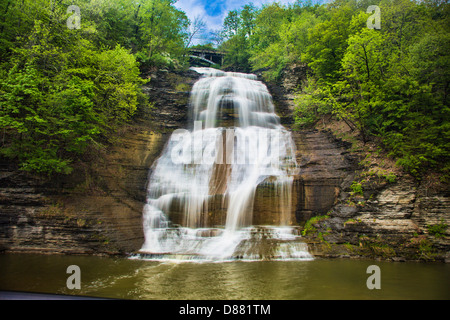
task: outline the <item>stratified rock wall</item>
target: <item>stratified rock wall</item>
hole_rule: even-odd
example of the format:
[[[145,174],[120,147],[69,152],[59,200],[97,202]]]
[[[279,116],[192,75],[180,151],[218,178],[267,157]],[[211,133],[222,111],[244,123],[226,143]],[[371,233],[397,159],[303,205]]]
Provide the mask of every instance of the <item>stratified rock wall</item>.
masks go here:
[[[91,161],[75,165],[73,174],[52,180],[41,179],[17,170],[13,164],[4,159],[0,165],[0,251],[19,252],[37,252],[83,254],[119,254],[136,251],[141,247],[144,241],[142,222],[142,212],[146,198],[148,174],[151,166],[161,152],[171,130],[185,126],[187,116],[189,91],[199,74],[191,72],[175,74],[164,72],[155,72],[145,76],[151,78],[150,83],[143,88],[153,106],[149,114],[141,114],[116,137],[114,143],[101,153],[93,156]]]
[[[299,185],[298,203],[296,209],[297,222],[304,222],[308,220],[312,217],[326,214],[337,202],[342,189],[350,185],[353,179],[357,165],[357,159],[350,155],[347,144],[342,141],[337,139],[329,131],[309,130],[311,131],[295,132],[293,134],[294,139],[297,149],[297,162],[300,168],[300,172],[296,180]]]
[[[365,170],[360,163],[367,155],[359,151],[352,150],[352,145],[339,139],[328,129],[311,129],[302,131],[294,131],[293,135],[297,149],[297,161],[300,167],[300,173],[295,181],[297,193],[296,219],[302,225],[311,218],[315,217],[304,230],[305,237],[310,243],[310,249],[315,256],[336,257],[352,257],[367,256],[401,260],[406,259],[441,260],[450,262],[450,187],[442,183],[430,183],[433,179],[424,178],[420,183],[404,173],[400,173],[393,182],[372,183],[362,195],[355,195],[351,187],[353,181],[360,181],[360,174]],[[277,111],[286,127],[292,125],[295,91],[301,86],[307,72],[301,65],[284,72],[283,79],[277,84],[269,84]],[[430,233],[431,226],[443,226],[439,234]],[[319,124],[317,128],[325,127]]]
[[[60,253],[124,253],[138,250],[143,243],[142,208],[145,203],[147,178],[152,164],[158,157],[172,130],[185,126],[188,118],[188,103],[190,88],[199,76],[195,73],[179,74],[157,72],[146,75],[152,80],[144,89],[154,105],[149,118],[142,116],[118,137],[117,142],[88,166],[79,165],[71,176],[51,181],[39,179],[17,170],[11,162],[0,162],[0,250]],[[450,249],[448,226],[441,235],[429,234],[430,226],[450,224],[449,186],[431,187],[424,182],[419,183],[406,175],[398,176],[395,182],[376,185],[358,198],[352,197],[350,186],[361,170],[359,164],[362,155],[351,151],[349,144],[335,137],[331,131],[313,129],[293,132],[300,172],[294,179],[292,202],[292,222],[305,227],[305,237],[309,242],[310,251],[317,256],[334,257],[348,256],[353,257],[366,256],[399,259],[445,260]],[[299,71],[287,72],[280,85],[269,85],[277,111],[286,127],[291,125],[294,106],[293,93],[307,72],[300,66]],[[272,186],[268,183],[257,188],[254,220],[261,224],[276,224],[277,220],[271,206],[274,202]],[[213,197],[209,206],[208,220],[211,225],[223,225],[225,208],[221,197]],[[315,222],[305,225],[312,217],[322,217]]]

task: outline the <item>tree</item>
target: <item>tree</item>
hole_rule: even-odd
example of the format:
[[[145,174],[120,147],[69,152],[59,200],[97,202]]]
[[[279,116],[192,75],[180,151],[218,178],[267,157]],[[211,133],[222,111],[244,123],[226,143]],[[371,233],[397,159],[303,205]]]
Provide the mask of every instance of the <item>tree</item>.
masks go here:
[[[225,40],[223,32],[223,30],[218,29],[220,30],[210,30],[207,37],[210,41],[216,48],[221,46]]]
[[[145,65],[154,66],[168,65],[173,67],[183,63],[186,58],[185,46],[189,21],[185,13],[177,9],[173,6],[174,0],[143,0],[138,16],[139,22],[139,30],[137,56],[141,63]]]
[[[273,43],[279,41],[279,29],[281,25],[285,22],[286,16],[286,11],[284,7],[277,3],[275,3],[268,5],[264,6],[258,13],[255,20],[255,25],[252,39],[251,40],[252,55],[257,55]]]
[[[244,72],[251,72],[251,66],[249,61],[250,55],[248,48],[248,41],[243,34],[239,34],[234,36],[226,42],[219,48],[226,50],[227,53],[224,58],[224,67],[230,70]]]
[[[309,79],[296,99],[297,107],[295,114],[296,123],[303,126],[312,123],[317,119],[317,114],[330,112],[346,122],[351,129],[359,131],[364,142],[376,135],[384,147],[403,169],[418,178],[431,167],[443,173],[443,179],[448,179],[450,171],[450,143],[450,121],[448,101],[448,77],[446,71],[450,65],[449,50],[448,23],[443,23],[448,16],[449,6],[437,1],[426,1],[418,3],[408,0],[378,1],[382,14],[382,30],[373,30],[365,28],[366,14],[367,1],[349,2],[337,0],[328,5],[329,14],[323,22],[310,29],[306,51],[302,55],[303,61],[307,62],[314,72],[313,78]],[[277,61],[270,61],[273,70],[277,68]],[[281,34],[278,44],[284,43]]]
[[[186,44],[186,48],[190,47],[194,39],[198,39],[202,37],[206,31],[206,22],[200,17],[202,16],[196,16],[191,24],[188,32],[188,36]]]
[[[245,36],[249,38],[253,35],[256,25],[256,24],[255,20],[258,12],[257,13],[256,7],[252,4],[245,4],[240,13],[241,27],[241,31]]]
[[[250,72],[251,68],[249,60],[250,56],[250,42],[249,38],[253,31],[253,24],[255,12],[253,5],[245,5],[242,10],[235,10],[229,11],[224,21],[224,25],[219,37],[222,42],[220,48],[228,52],[227,53],[224,59],[224,65],[226,69],[245,72]]]
[[[347,47],[347,40],[349,36],[349,28],[354,9],[348,4],[330,12],[330,18],[321,23],[317,24],[314,28],[310,29],[308,36],[310,43],[302,57],[303,61],[307,62],[312,69],[321,81],[336,81],[339,77],[341,69],[341,60]]]
[[[226,39],[229,39],[238,34],[241,25],[241,21],[240,16],[238,10],[230,10],[224,20],[223,27],[223,34]]]
[[[364,142],[366,142],[370,126],[380,121],[379,114],[376,109],[378,105],[377,98],[377,92],[379,84],[383,77],[383,70],[386,68],[385,63],[385,56],[383,55],[384,41],[381,33],[373,29],[363,28],[359,33],[349,37],[347,50],[342,59],[343,72],[345,80],[336,82],[336,87],[341,96],[340,102],[335,107],[336,111],[339,115],[355,125],[361,133]]]
[[[84,153],[88,145],[97,145],[108,141],[109,134],[133,115],[137,109],[143,81],[139,76],[139,69],[135,58],[130,52],[119,45],[111,49],[99,49],[91,37],[92,24],[83,22],[81,30],[69,30],[64,23],[67,18],[66,10],[46,3],[44,7],[39,7],[40,12],[33,12],[36,19],[27,35],[16,40],[7,69],[0,79],[0,128],[3,133],[1,155],[15,160],[23,170],[30,171],[41,174],[70,173],[72,169],[71,163]],[[21,5],[27,8],[28,3],[24,1]]]
[[[450,32],[441,31],[437,33],[427,33],[418,41],[409,47],[409,54],[408,69],[413,76],[421,83],[429,83],[433,85],[433,91],[439,98],[443,105],[449,105],[448,97],[450,88],[450,73],[447,71],[450,70],[450,53],[448,49],[450,46]]]
[[[281,75],[282,71],[290,64],[298,63],[301,59],[302,54],[304,54],[310,42],[308,38],[308,31],[316,25],[319,21],[312,12],[305,11],[291,19],[291,21],[287,20],[278,27],[278,40],[272,43],[266,48],[257,54],[253,54],[250,59],[254,70],[263,69],[268,69],[262,73],[266,81],[277,81]]]

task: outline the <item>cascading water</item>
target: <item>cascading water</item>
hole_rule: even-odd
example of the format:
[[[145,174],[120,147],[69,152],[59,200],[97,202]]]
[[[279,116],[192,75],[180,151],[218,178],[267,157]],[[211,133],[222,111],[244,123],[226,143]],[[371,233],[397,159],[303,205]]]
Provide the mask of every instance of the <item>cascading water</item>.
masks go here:
[[[255,260],[266,259],[311,259],[306,246],[301,240],[295,229],[291,227],[291,200],[293,176],[298,172],[295,156],[295,149],[290,133],[280,125],[279,117],[275,113],[270,94],[264,84],[256,79],[255,75],[225,72],[208,68],[192,68],[203,76],[193,87],[190,104],[192,125],[188,130],[179,129],[174,132],[160,157],[153,166],[149,184],[147,201],[143,212],[145,241],[140,251],[139,257],[149,259],[216,260],[222,261],[233,259]],[[256,190],[261,183],[269,183],[272,187],[277,220],[274,226],[254,226],[253,211]]]

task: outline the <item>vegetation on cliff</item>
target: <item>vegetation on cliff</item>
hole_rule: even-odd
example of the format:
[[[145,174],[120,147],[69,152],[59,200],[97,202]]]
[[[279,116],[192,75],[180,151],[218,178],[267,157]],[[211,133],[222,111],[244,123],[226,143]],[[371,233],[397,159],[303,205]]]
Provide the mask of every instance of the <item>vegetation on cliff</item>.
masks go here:
[[[140,110],[150,106],[140,87],[147,81],[141,78],[141,69],[181,67],[186,64],[185,45],[188,34],[189,21],[184,13],[175,8],[172,0],[147,0],[138,2],[130,0],[111,1],[103,0],[90,1],[86,0],[70,1],[28,0],[18,1],[7,0],[0,3],[0,156],[6,157],[17,163],[21,169],[43,175],[72,172],[72,164],[89,150],[96,149],[105,144],[118,128]]]
[[[405,171],[419,178],[430,169],[440,172],[442,180],[448,180],[450,176],[450,113],[448,95],[450,79],[450,34],[449,23],[450,6],[446,1],[436,0],[417,1],[409,0],[336,0],[325,4],[314,4],[310,1],[297,1],[294,5],[285,6],[275,3],[258,8],[247,4],[242,10],[229,12],[223,28],[223,48],[228,50],[227,68],[246,71],[261,71],[266,81],[276,82],[280,80],[285,69],[295,65],[303,65],[309,72],[297,92],[295,120],[298,127],[307,127],[315,124],[322,115],[331,114],[342,121],[365,142],[375,138]],[[374,17],[379,9],[379,18]]]
[[[450,177],[450,113],[448,100],[450,55],[449,3],[441,0],[339,0],[315,3],[300,0],[287,6],[275,2],[259,8],[251,4],[229,12],[220,33],[216,34],[221,49],[226,50],[225,68],[242,71],[261,71],[266,81],[278,82],[287,68],[301,65],[308,74],[297,90],[295,117],[296,127],[307,127],[315,124],[322,115],[332,115],[343,122],[365,142],[376,138],[384,149],[406,171],[419,178],[429,169],[439,171],[444,181]],[[204,28],[201,20],[194,21],[190,31],[190,22],[184,12],[175,8],[173,0],[65,1],[35,0],[7,1],[0,3],[0,155],[16,161],[21,169],[42,174],[69,173],[72,169],[71,164],[88,150],[103,145],[117,128],[150,104],[142,93],[141,71],[162,68],[184,68],[188,62],[187,48],[198,29]],[[379,8],[379,19],[374,16]]]

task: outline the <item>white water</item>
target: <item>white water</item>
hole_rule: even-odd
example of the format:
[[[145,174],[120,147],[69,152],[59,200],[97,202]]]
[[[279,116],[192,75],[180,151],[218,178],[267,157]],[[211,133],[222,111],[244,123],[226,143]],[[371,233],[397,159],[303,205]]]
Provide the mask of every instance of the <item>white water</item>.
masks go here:
[[[161,155],[152,168],[149,184],[147,202],[143,212],[144,222],[145,242],[141,250],[147,259],[217,260],[242,259],[246,260],[271,259],[310,259],[306,246],[297,234],[296,229],[291,227],[291,198],[293,177],[298,171],[295,159],[295,149],[290,133],[280,125],[279,117],[275,114],[272,99],[265,85],[256,79],[255,74],[229,73],[207,68],[192,68],[203,76],[193,87],[190,104],[192,121],[190,130],[175,130]],[[278,222],[276,226],[254,227],[253,210],[256,190],[259,184],[269,180],[273,185],[278,207]],[[263,251],[260,247],[264,240],[266,245]],[[267,249],[268,238],[271,247]]]

